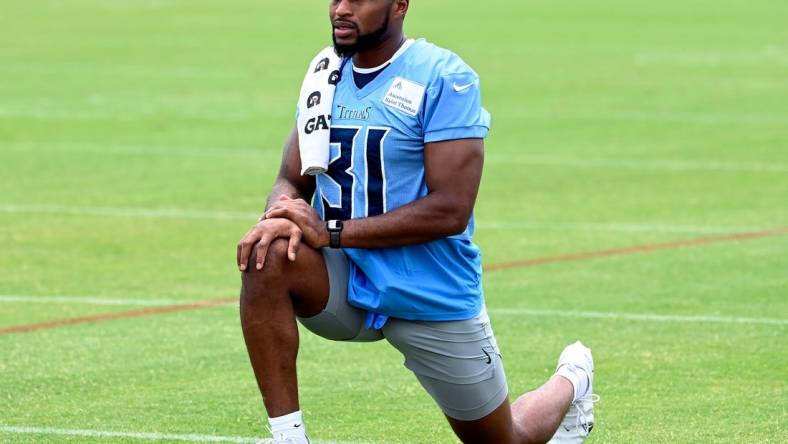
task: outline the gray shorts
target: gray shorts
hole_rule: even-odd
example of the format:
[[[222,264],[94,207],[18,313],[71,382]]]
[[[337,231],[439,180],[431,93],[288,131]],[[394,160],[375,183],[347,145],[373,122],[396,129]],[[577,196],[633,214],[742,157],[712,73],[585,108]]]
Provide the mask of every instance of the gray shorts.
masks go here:
[[[329,300],[325,310],[313,317],[298,319],[304,326],[315,334],[331,340],[361,342],[385,339],[402,353],[405,359],[404,365],[415,374],[418,380],[447,416],[462,421],[476,420],[487,416],[508,398],[508,389],[500,352],[494,336],[486,309],[474,318],[460,321],[412,321],[390,318],[381,331],[364,328],[365,311],[351,306],[347,301],[348,261],[342,250],[322,249],[328,271],[330,286]]]

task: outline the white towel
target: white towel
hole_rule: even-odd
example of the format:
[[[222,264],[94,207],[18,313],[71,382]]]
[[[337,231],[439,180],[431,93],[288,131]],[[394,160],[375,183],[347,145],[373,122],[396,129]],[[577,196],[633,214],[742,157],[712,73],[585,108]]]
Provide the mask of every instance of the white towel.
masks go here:
[[[330,145],[330,125],[333,100],[337,83],[339,79],[342,60],[334,51],[333,47],[326,47],[311,62],[306,74],[301,88],[298,106],[298,115],[297,119],[302,175],[317,175],[325,172],[328,168]]]

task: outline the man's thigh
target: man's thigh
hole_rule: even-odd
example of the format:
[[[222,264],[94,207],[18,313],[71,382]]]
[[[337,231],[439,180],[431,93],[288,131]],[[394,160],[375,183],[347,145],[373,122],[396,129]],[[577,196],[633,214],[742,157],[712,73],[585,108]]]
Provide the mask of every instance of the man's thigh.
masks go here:
[[[409,321],[391,318],[383,329],[385,338],[402,353],[405,359],[404,365],[414,373],[419,381],[447,416],[456,421],[477,421],[493,413],[508,400],[508,388],[500,352],[486,312],[484,308],[479,315],[469,320],[440,322]]]
[[[347,300],[347,293],[349,273],[349,266],[348,259],[340,249],[325,249],[321,250],[325,265],[326,272],[328,276],[329,292],[328,300],[323,310],[311,317],[298,317],[301,324],[314,333],[327,339],[342,341],[364,342],[382,339],[382,333],[378,330],[365,329],[364,323],[366,312],[350,305]]]

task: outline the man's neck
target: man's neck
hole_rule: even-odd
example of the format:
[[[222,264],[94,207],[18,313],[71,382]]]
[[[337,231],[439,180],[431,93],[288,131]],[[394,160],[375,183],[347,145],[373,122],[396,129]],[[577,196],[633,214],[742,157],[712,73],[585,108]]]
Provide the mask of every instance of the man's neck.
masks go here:
[[[388,60],[393,56],[406,40],[402,32],[399,32],[394,35],[384,40],[377,47],[357,53],[353,57],[353,65],[359,68],[371,68],[379,66]]]

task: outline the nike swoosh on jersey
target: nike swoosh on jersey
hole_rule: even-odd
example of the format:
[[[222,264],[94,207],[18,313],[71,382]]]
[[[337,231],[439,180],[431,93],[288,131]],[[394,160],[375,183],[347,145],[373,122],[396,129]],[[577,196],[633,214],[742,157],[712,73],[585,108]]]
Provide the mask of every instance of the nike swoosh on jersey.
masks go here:
[[[453,83],[453,88],[455,92],[461,92],[466,90],[475,84],[475,82],[471,82],[471,83],[464,85],[458,85],[457,83]]]

